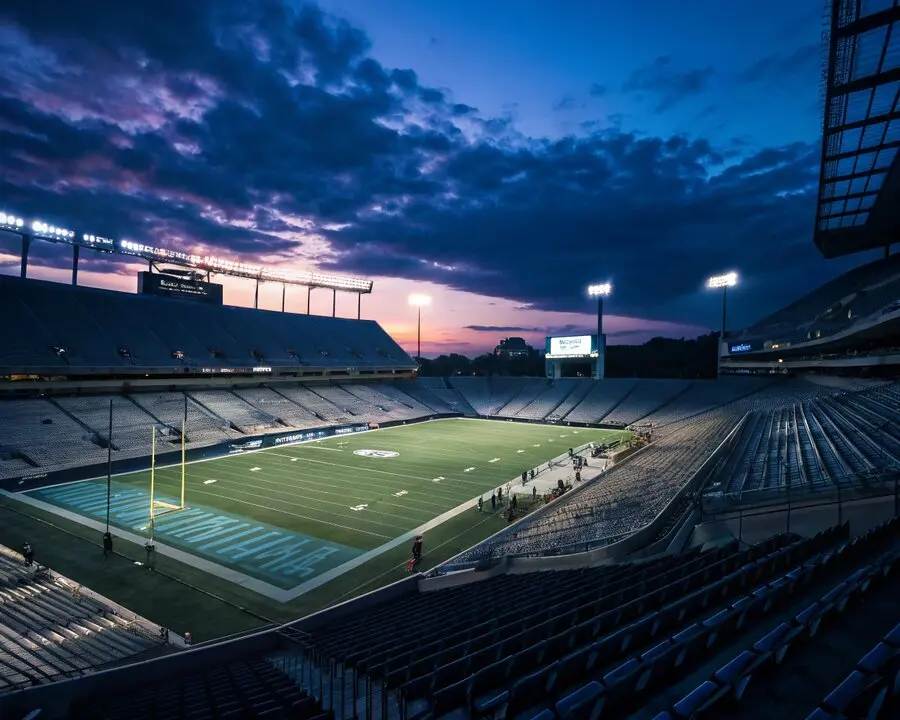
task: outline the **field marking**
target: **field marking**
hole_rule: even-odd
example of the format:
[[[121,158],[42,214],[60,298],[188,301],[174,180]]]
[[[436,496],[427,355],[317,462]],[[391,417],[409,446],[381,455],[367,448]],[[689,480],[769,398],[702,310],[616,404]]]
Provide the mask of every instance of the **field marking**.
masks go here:
[[[401,497],[408,494],[408,490],[402,490],[392,494],[396,497]]]
[[[217,479],[208,479],[204,481],[203,484],[206,485],[212,484],[217,482]]]
[[[307,446],[308,449],[325,450],[339,452],[344,452],[343,448],[334,448],[326,446],[319,444],[311,444]]]
[[[360,504],[356,506],[351,506],[350,509],[354,511],[360,511],[364,510],[368,508],[368,504]]]
[[[475,470],[477,468],[473,467],[470,467],[463,470],[465,471],[462,471],[467,473]]]
[[[438,483],[443,480],[445,479],[447,479],[442,476],[438,476],[440,477],[434,478],[432,480],[433,483]]]
[[[359,556],[355,559],[311,579],[305,583],[287,591],[252,577],[245,575],[231,567],[207,561],[197,556],[170,547],[158,546],[161,554],[171,556],[187,565],[194,566],[278,601],[287,602],[366,562],[410,539],[418,533],[435,526],[470,507],[472,501],[462,503],[453,511],[449,511],[422,526]],[[94,522],[82,515],[63,510],[59,507],[41,502],[25,494],[0,491],[13,499],[43,507],[49,511],[69,517],[74,521],[84,525],[90,525],[101,530],[105,527],[99,522]],[[489,420],[482,418],[460,418],[452,419],[470,426],[481,420],[481,430],[488,430],[487,422],[501,425],[495,420]],[[431,430],[430,423],[436,423],[436,427],[445,424],[450,419],[440,419],[415,423],[422,429]],[[119,530],[119,534],[130,539],[138,544],[142,544],[146,538]],[[91,481],[105,480],[104,476],[62,483],[56,485],[71,485]],[[116,478],[147,474],[147,468],[126,473],[116,474]],[[606,438],[619,435],[623,431],[615,430],[600,431],[598,438]],[[230,456],[193,460],[187,464],[224,460],[228,460]],[[465,445],[471,451],[471,443],[442,441],[442,445],[449,446]],[[429,439],[430,431],[411,436],[418,441],[425,441]],[[239,455],[248,455],[257,452],[268,452],[274,455],[269,448],[243,452]],[[159,469],[176,471],[181,467],[178,462]],[[279,447],[283,449],[291,446],[310,445],[314,440]],[[413,427],[405,425],[399,425],[391,428],[379,428],[380,431]],[[225,497],[214,493],[204,493],[198,489],[200,493],[218,497]],[[476,484],[459,478],[456,482],[470,484]],[[286,456],[294,463],[300,459],[292,456]],[[453,452],[439,453],[444,456],[452,456]],[[362,432],[353,437],[362,440]],[[501,436],[501,433],[489,433],[497,437]],[[137,484],[133,482],[124,481],[131,485]],[[334,522],[325,524],[337,526]],[[233,498],[228,498],[233,501],[241,502]],[[295,513],[286,513],[301,517]],[[230,457],[236,459],[238,454]],[[427,456],[433,453],[422,453]],[[277,509],[272,509],[276,512],[282,512]]]
[[[221,474],[233,476],[239,484],[238,488],[227,485],[223,488],[224,492],[230,492],[242,494],[248,494],[257,498],[261,497],[258,493],[250,492],[254,488],[271,493],[265,499],[279,502],[288,506],[310,507],[305,503],[271,497],[271,494],[287,495],[296,498],[298,494],[296,488],[292,489],[275,480],[271,480],[258,476],[254,479],[258,482],[273,484],[283,489],[269,488],[248,482],[240,472],[231,469],[219,468]],[[305,499],[328,505],[344,507],[344,503],[320,498],[314,498],[307,495]],[[227,498],[238,503],[246,502],[238,498],[234,498],[222,493],[205,492],[197,487],[193,492],[199,492],[216,497]],[[413,508],[384,501],[388,505],[426,514],[433,511]],[[362,501],[371,499],[373,493],[369,491],[348,497]],[[325,491],[317,491],[325,494],[348,499],[347,492],[329,493]],[[336,513],[326,508],[315,508],[323,512],[343,517],[343,513]],[[374,511],[381,515],[394,517],[394,513]],[[437,508],[445,507],[444,505],[435,503],[426,503]],[[165,481],[157,481],[164,485]],[[361,487],[354,485],[354,489]],[[392,524],[388,527],[397,527]]]
[[[519,453],[524,453],[525,451],[520,449],[515,452]]]
[[[248,470],[251,472],[256,472],[262,470],[262,468],[257,466],[258,467],[253,467]]]
[[[284,475],[276,469],[264,476],[258,475],[254,477],[254,482],[250,483],[240,471],[219,467],[220,474],[231,476],[239,486],[234,492],[239,492],[245,488],[255,488],[270,494],[287,495],[295,498],[300,496],[314,502],[343,507],[343,502],[337,502],[319,496],[337,497],[347,499],[368,500],[373,496],[372,486],[354,481],[354,475],[340,475],[335,479],[346,486],[343,492],[331,492],[318,488],[325,487],[334,489],[335,483],[316,482],[313,478],[305,477],[300,480],[302,484],[298,489],[296,477]],[[418,508],[403,504],[397,504],[384,500],[385,505],[424,514],[443,509],[458,502],[459,498],[457,492],[449,495],[435,494],[431,495],[442,502],[433,502],[426,499],[419,499],[411,501],[427,506],[428,509]],[[180,480],[174,473],[156,480],[163,486],[171,486],[174,493],[179,486]],[[379,486],[374,492],[382,491],[388,492],[388,486]],[[140,485],[131,481],[121,481],[129,486]],[[286,501],[290,506],[303,504]],[[283,482],[278,479],[284,477],[291,482]],[[244,502],[236,498],[229,498],[237,502]],[[280,502],[286,502],[275,497],[271,498]],[[229,497],[217,493],[217,497]],[[232,486],[226,485],[226,491]],[[323,512],[331,512],[324,508]],[[348,495],[348,490],[354,493]],[[194,487],[192,480],[190,487]]]
[[[502,459],[500,458],[494,458],[488,461],[490,463],[495,463],[500,461]]]

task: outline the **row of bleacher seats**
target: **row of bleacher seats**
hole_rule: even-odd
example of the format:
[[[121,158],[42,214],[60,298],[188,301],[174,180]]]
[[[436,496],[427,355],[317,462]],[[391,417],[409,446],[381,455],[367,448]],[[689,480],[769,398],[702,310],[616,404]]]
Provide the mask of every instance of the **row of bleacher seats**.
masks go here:
[[[200,447],[255,434],[293,429],[307,429],[349,422],[379,423],[392,420],[412,420],[433,414],[460,412],[429,390],[412,382],[307,386],[302,385],[179,392],[139,393],[117,396],[66,396],[0,400],[0,478],[103,462],[106,458],[110,400],[113,404],[113,459],[149,455],[152,426],[167,426],[173,449],[179,442],[186,408],[186,438],[189,447]]]
[[[773,378],[727,377],[717,381],[610,379],[599,381],[587,379],[563,379],[553,380],[521,378],[454,377],[448,380],[452,387],[478,415],[554,421],[627,425],[639,422],[658,425],[676,422],[762,391],[774,384]]]
[[[21,557],[5,547],[0,547],[0,694],[16,689],[91,672],[106,665],[133,657],[166,643],[168,638],[156,636],[137,621],[127,619],[93,597],[82,595],[73,596],[71,586],[42,572],[36,565],[25,566]]]
[[[747,387],[736,378],[735,400],[719,408],[676,422],[668,422],[654,427],[652,444],[621,464],[611,466],[600,475],[557,500],[545,511],[495,535],[484,543],[461,554],[456,560],[462,564],[489,555],[575,551],[617,540],[645,526],[677,495],[745,414],[753,412],[770,412],[800,400],[828,397],[834,393],[834,388],[798,381],[766,383],[762,389],[746,394]],[[583,474],[590,478],[592,471],[590,466]],[[871,392],[888,392],[882,387]],[[738,442],[749,432],[746,427]],[[752,414],[747,424],[755,422]]]
[[[410,718],[428,717],[563,718],[645,717],[637,713],[656,702],[656,694],[689,678],[711,660],[765,629],[766,638],[757,643],[760,653],[784,636],[767,632],[768,624],[808,596],[824,598],[797,616],[798,637],[828,613],[829,602],[838,607],[847,587],[860,587],[893,564],[898,554],[889,548],[897,543],[898,524],[895,520],[857,541],[849,541],[846,524],[806,540],[783,534],[757,546],[741,550],[736,544],[633,564],[576,570],[557,570],[503,575],[439,590],[419,591],[372,607],[363,615],[309,630],[308,657],[322,668],[338,668],[383,688],[384,712]],[[843,591],[824,592],[839,579]]]
[[[896,518],[809,560],[710,619],[715,629],[723,628],[743,638],[732,652],[726,652],[713,664],[711,672],[688,693],[654,716],[656,720],[685,720],[699,718],[739,720],[756,717],[790,717],[825,720],[896,717],[900,707],[897,680],[900,667],[900,610],[895,597],[900,587],[900,552],[897,547],[898,522]],[[746,627],[748,616],[756,617],[760,632]],[[834,684],[823,700],[820,688]],[[851,662],[865,652],[854,669]]]
[[[862,392],[823,396],[763,412],[754,412],[742,429],[742,434],[725,466],[716,476],[714,491],[730,494],[802,485],[811,490],[858,482],[858,478],[900,468],[900,385],[879,385]]]
[[[23,372],[33,368],[178,368],[254,366],[383,366],[411,368],[416,364],[376,322],[208,305],[200,302],[177,300],[0,276],[0,302],[5,310],[0,320],[0,331],[6,340],[0,347],[0,366]]]
[[[335,713],[323,711],[319,702],[267,659],[259,657],[236,662],[204,672],[195,673],[123,693],[112,692],[77,703],[70,716],[74,720],[201,720],[253,718],[276,720],[333,720]]]
[[[733,342],[801,342],[825,337],[849,328],[857,321],[875,315],[900,297],[900,259],[895,255],[856,268],[825,284],[788,306],[766,317],[732,338]]]

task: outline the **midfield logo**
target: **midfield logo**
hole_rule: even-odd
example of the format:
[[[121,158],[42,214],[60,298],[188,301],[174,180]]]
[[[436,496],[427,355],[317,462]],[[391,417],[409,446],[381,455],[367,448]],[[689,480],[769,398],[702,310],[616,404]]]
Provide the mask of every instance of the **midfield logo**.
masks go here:
[[[359,456],[375,458],[391,458],[399,456],[399,453],[392,451],[365,449],[359,449],[354,451],[354,454]]]

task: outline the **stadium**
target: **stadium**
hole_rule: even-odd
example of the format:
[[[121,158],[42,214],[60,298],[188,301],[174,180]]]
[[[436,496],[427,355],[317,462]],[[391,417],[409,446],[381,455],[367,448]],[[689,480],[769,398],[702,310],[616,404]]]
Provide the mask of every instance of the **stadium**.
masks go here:
[[[545,376],[419,376],[421,351],[413,358],[376,321],[362,320],[362,297],[378,291],[371,280],[340,275],[285,273],[258,265],[102,237],[2,208],[0,230],[21,242],[20,275],[0,277],[0,717],[19,718],[487,718],[886,718],[900,715],[900,381],[900,265],[890,247],[900,239],[900,5],[834,0],[826,22],[822,164],[812,236],[824,259],[883,249],[883,257],[851,270],[743,329],[727,328],[727,292],[741,280],[735,271],[707,279],[710,292],[723,295],[715,380],[606,377],[603,302],[615,289],[606,283],[585,289],[597,302],[597,334],[546,338]],[[305,313],[225,306],[219,276],[272,284],[305,290]],[[134,294],[78,286],[81,253],[145,262]],[[72,251],[71,284],[28,278],[29,252],[41,242]],[[311,292],[332,294],[332,316],[310,314]],[[337,293],[356,295],[356,318],[337,317]],[[573,363],[591,372],[572,377]]]

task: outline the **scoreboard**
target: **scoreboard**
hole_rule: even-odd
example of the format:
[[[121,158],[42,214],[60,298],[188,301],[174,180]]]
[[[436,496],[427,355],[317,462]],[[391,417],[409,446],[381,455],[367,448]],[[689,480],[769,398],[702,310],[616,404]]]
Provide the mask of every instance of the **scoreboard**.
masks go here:
[[[598,357],[597,335],[580,335],[581,336],[545,337],[545,357],[549,359],[589,359]]]
[[[219,305],[223,305],[223,286],[220,284],[204,282],[191,278],[141,271],[138,276],[138,293],[140,294],[192,300]]]

